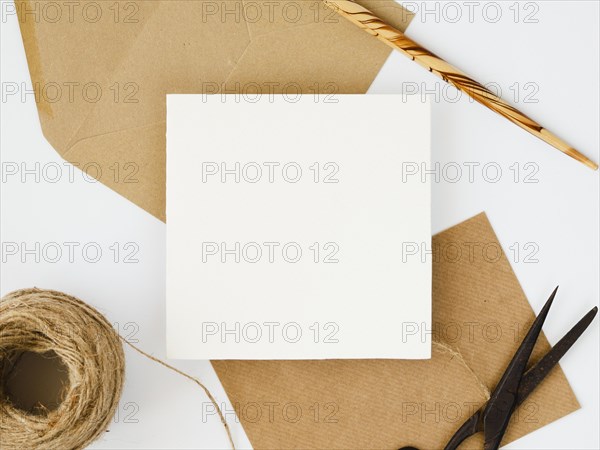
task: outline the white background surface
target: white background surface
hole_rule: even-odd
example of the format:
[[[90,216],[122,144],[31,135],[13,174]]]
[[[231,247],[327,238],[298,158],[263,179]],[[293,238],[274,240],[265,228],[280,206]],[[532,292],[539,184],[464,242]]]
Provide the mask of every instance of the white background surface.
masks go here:
[[[598,175],[481,107],[464,99],[455,104],[441,99],[433,104],[433,161],[462,165],[466,162],[492,163],[502,168],[503,176],[496,184],[485,180],[481,170],[475,170],[472,184],[465,173],[455,184],[443,179],[433,185],[433,232],[441,231],[481,211],[486,211],[521,283],[536,312],[556,284],[560,284],[560,293],[544,328],[551,343],[555,343],[579,316],[598,303]],[[64,290],[100,308],[123,334],[139,341],[139,346],[163,358],[165,353],[164,292],[165,225],[99,183],[86,182],[78,171],[70,182],[66,165],[59,183],[11,180],[2,184],[2,242],[97,242],[106,253],[97,264],[86,263],[78,252],[73,263],[23,262],[13,256],[2,267],[2,295],[14,289],[34,286]],[[491,8],[486,20],[480,2],[470,22],[466,4],[458,2],[463,17],[456,22],[454,12],[440,7],[440,14],[418,15],[407,33],[426,47],[448,59],[480,81],[499,83],[504,97],[514,99],[509,87],[519,82],[521,95],[532,92],[524,83],[537,83],[536,104],[519,99],[517,106],[598,161],[599,66],[598,3],[594,1],[533,2],[537,23],[525,23],[523,13],[515,23],[513,2],[501,2],[502,17],[493,24]],[[190,382],[127,350],[128,374],[121,410],[111,431],[92,448],[227,448],[227,441],[217,417],[202,418],[204,395]],[[582,405],[582,409],[511,444],[510,449],[599,449],[598,319],[561,364]],[[42,136],[34,101],[10,100],[2,103],[2,161],[29,165],[63,162]],[[392,54],[370,91],[381,93],[400,92],[406,82],[443,87],[434,77],[400,55]],[[3,18],[1,36],[2,82],[30,82],[16,17]],[[178,367],[200,377],[223,403],[227,399],[208,362],[176,362]],[[114,263],[109,248],[116,241],[122,247],[130,241],[139,246],[136,264]],[[250,447],[241,427],[228,412],[238,447]],[[534,161],[537,183],[525,183],[522,177],[532,169],[527,164]],[[515,184],[510,166],[517,162],[522,174]],[[422,12],[425,7],[434,8],[434,2],[411,2]],[[521,13],[534,10],[523,2],[517,6]],[[523,262],[532,249],[538,251],[531,257],[538,262]],[[518,259],[510,248],[521,248]]]

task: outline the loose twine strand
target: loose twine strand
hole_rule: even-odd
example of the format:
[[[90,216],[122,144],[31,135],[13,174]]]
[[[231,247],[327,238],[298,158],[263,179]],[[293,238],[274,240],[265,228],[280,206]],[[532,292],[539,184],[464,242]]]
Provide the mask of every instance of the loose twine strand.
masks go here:
[[[202,388],[205,393],[211,402],[215,407],[219,417],[225,429],[230,444],[233,450],[235,450],[235,444],[234,444],[230,428],[216,400],[208,388],[198,379],[180,370],[157,358],[143,351],[129,342],[123,337],[119,336],[122,340],[124,342],[133,349],[144,356],[154,361],[175,372],[192,381]]]
[[[16,291],[7,295],[0,300],[0,378],[0,450],[19,450],[23,448],[66,449],[82,449],[98,438],[108,427],[118,406],[125,378],[125,358],[122,341],[144,356],[189,379],[201,387],[216,409],[227,434],[230,445],[235,450],[234,444],[230,429],[220,408],[210,390],[198,379],[141,350],[119,335],[101,313],[81,300],[57,291],[34,289]],[[6,382],[20,357],[28,351],[43,355],[54,353],[64,365],[68,374],[69,382],[63,389],[61,403],[53,410],[38,408],[34,411],[26,411],[13,405],[6,390]]]

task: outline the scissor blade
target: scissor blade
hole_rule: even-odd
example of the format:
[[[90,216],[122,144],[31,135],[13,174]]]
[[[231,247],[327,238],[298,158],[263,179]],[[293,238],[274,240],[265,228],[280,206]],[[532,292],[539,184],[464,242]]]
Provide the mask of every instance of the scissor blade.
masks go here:
[[[489,401],[484,410],[482,418],[485,439],[484,450],[494,450],[498,448],[508,425],[511,416],[517,404],[519,386],[529,359],[555,296],[558,286],[553,292],[532,325],[512,359],[492,394]]]
[[[593,307],[585,316],[537,363],[533,367],[529,369],[523,377],[519,386],[517,398],[517,406],[521,404],[552,370],[593,321],[598,311],[598,307]],[[468,419],[463,424],[456,432],[446,445],[444,450],[455,450],[467,438],[474,434],[484,431],[484,427],[482,416],[485,406],[477,411]]]
[[[521,381],[518,392],[517,406],[521,404],[552,370],[588,327],[594,319],[598,311],[598,307],[594,307],[555,345],[551,349],[542,359],[526,372]]]
[[[542,359],[526,372],[522,379],[518,392],[517,401],[517,406],[521,404],[535,389],[552,370],[588,327],[594,319],[598,312],[598,308],[594,307],[575,325],[572,328]],[[484,431],[483,424],[481,417],[484,410],[484,406],[473,414],[457,431],[443,450],[455,450],[467,438],[474,434]]]

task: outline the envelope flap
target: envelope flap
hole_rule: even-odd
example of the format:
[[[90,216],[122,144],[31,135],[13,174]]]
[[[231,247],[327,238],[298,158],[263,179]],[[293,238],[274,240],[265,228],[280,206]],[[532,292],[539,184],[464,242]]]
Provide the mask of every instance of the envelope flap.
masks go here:
[[[101,7],[101,20],[91,23],[88,18],[54,23],[29,21],[24,8],[19,14],[24,41],[33,81],[57,80],[60,84],[72,81],[82,87],[92,80],[86,99],[80,93],[71,100],[37,102],[44,134],[57,151],[67,160],[160,219],[165,221],[165,97],[166,93],[233,92],[253,91],[257,83],[262,92],[280,92],[291,83],[293,92],[314,93],[364,93],[391,51],[386,46],[339,18],[325,22],[328,13],[321,2],[255,2],[265,15],[261,19],[267,23],[253,23],[247,13],[227,13],[253,7],[254,2],[235,0],[223,2],[206,1],[165,0],[134,2],[88,2]],[[403,30],[412,16],[392,0],[379,0],[372,6]],[[298,24],[288,19],[289,15],[298,6],[303,14]],[[17,0],[28,8],[42,8],[43,1]],[[278,11],[271,19],[266,11],[274,3]],[[95,95],[94,86],[100,86],[101,95]],[[89,15],[95,6],[87,6]]]
[[[42,126],[44,134],[59,153],[65,151],[70,138],[76,133],[83,120],[98,101],[113,97],[118,87],[111,80],[110,74],[127,56],[130,48],[148,20],[158,9],[158,2],[53,2],[30,0],[15,0],[15,6],[19,20]]]
[[[143,128],[154,125],[164,125],[166,115],[165,103],[166,93],[202,92],[209,86],[218,85],[227,78],[250,42],[246,23],[233,21],[221,22],[219,18],[205,15],[205,4],[214,4],[214,2],[191,1],[172,1],[168,2],[153,2],[159,5],[157,13],[147,21],[134,43],[130,45],[127,55],[113,72],[112,78],[120,82],[121,89],[119,102],[109,97],[101,99],[89,113],[69,144],[69,153],[84,141],[108,134],[123,136],[129,130],[136,134],[143,133]],[[241,2],[229,1],[225,3],[232,5]],[[177,27],[173,22],[177,19]]]
[[[437,337],[445,343],[456,348],[485,385],[493,387],[510,360],[516,347],[521,341],[535,316],[518,282],[486,216],[480,215],[478,220],[469,221],[469,233],[477,239],[466,240],[460,226],[454,227],[436,236],[433,250],[437,256],[440,266],[445,268],[452,264],[458,265],[450,280],[447,270],[434,272],[438,288],[436,292],[436,307],[433,311],[433,323],[437,325]],[[532,360],[537,360],[550,349],[550,345],[542,332],[532,355]],[[501,286],[501,289],[490,289],[491,286]],[[467,286],[470,292],[463,292]]]
[[[321,93],[333,95],[337,94],[365,92],[389,55],[389,49],[364,33],[355,33],[355,28],[351,23],[340,23],[327,24],[308,24],[255,37],[236,66],[232,71],[223,87],[229,91],[240,90],[245,93],[251,94],[257,91],[264,93],[269,92],[287,94],[293,97],[301,93]],[[356,47],[365,49],[360,58],[355,58]]]
[[[245,1],[238,5],[228,2],[214,3],[207,15],[220,17],[223,22],[229,18],[234,18],[238,21],[245,21],[248,27],[249,34],[252,39],[272,33],[283,32],[299,27],[319,23],[329,25],[336,24],[345,20],[333,10],[325,5],[322,0],[302,1],[290,0],[276,1],[263,0],[259,1]],[[413,14],[392,0],[359,0],[358,3],[368,8],[388,23],[403,31],[406,29],[412,18]],[[282,36],[282,39],[288,39],[298,44],[302,42],[295,41],[292,37],[286,38]]]

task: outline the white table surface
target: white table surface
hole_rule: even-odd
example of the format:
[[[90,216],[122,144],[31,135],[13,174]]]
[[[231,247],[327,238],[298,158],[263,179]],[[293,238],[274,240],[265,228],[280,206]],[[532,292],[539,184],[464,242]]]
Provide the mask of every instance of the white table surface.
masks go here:
[[[560,294],[543,329],[552,344],[585,312],[599,302],[599,175],[567,157],[466,98],[454,102],[455,92],[400,54],[393,53],[369,91],[373,93],[397,93],[405,90],[438,91],[441,97],[433,100],[433,160],[440,162],[440,181],[433,183],[433,232],[440,231],[485,210],[534,309],[538,311],[555,284],[560,284]],[[4,169],[15,163],[32,169],[38,161],[42,167],[64,167],[58,183],[30,178],[24,183],[14,176],[2,181],[2,243],[41,244],[71,242],[100,246],[104,254],[96,264],[87,262],[79,250],[70,262],[67,253],[56,264],[47,260],[21,262],[20,257],[3,255],[1,295],[20,288],[35,286],[61,290],[86,300],[107,315],[121,333],[137,340],[139,346],[162,358],[165,353],[164,286],[165,225],[98,182],[89,182],[76,170],[71,178],[69,169],[42,136],[34,101],[11,98],[2,101],[1,157]],[[418,2],[407,2],[418,13],[409,30],[409,36],[449,60],[480,81],[501,87],[503,96],[595,160],[599,161],[599,4],[595,1],[491,2]],[[106,437],[90,446],[97,449],[227,448],[227,439],[216,416],[203,416],[202,409],[207,400],[194,384],[127,349],[127,382],[118,416]],[[507,446],[514,449],[599,449],[599,328],[597,319],[561,364],[583,408]],[[1,83],[31,83],[17,20],[3,12],[1,36]],[[177,367],[203,379],[226,409],[238,447],[251,447],[208,361],[176,362]],[[130,265],[123,262],[127,242],[136,245],[138,262]],[[121,250],[116,264],[111,246],[116,242]],[[457,166],[463,169],[462,176],[455,180]],[[503,172],[494,183],[498,167]],[[470,178],[468,166],[475,167]]]

